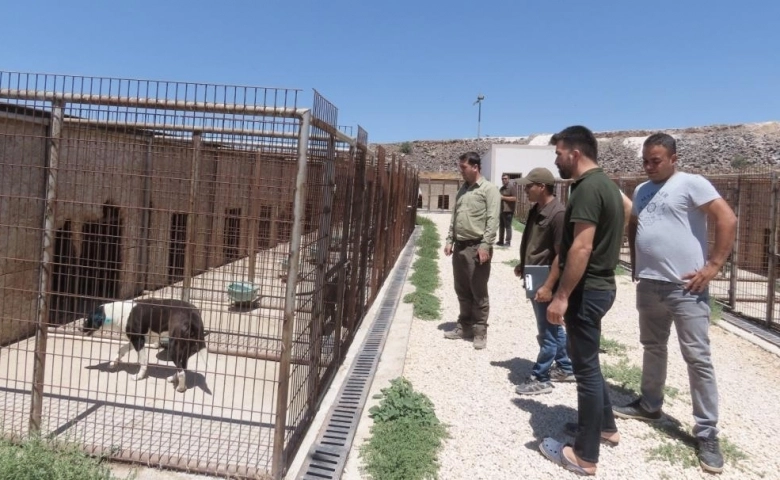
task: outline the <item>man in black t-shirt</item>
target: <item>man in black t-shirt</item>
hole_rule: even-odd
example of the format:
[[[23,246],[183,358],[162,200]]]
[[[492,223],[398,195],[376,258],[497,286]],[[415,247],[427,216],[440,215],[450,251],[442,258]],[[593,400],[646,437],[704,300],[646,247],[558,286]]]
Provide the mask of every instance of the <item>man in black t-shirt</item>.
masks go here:
[[[559,261],[561,276],[558,287],[547,310],[547,319],[551,324],[565,325],[569,340],[569,352],[578,388],[578,424],[567,424],[563,430],[576,438],[573,447],[549,438],[544,439],[539,448],[547,458],[567,469],[586,475],[595,475],[597,467],[601,439],[613,445],[618,443],[620,436],[616,426],[607,388],[599,364],[599,345],[601,334],[601,321],[614,302],[616,291],[614,272],[617,265],[622,238],[624,221],[623,200],[617,185],[608,178],[597,163],[597,142],[591,131],[581,126],[571,126],[553,136],[550,142],[556,149],[556,165],[562,179],[574,179],[564,218],[564,226]]]

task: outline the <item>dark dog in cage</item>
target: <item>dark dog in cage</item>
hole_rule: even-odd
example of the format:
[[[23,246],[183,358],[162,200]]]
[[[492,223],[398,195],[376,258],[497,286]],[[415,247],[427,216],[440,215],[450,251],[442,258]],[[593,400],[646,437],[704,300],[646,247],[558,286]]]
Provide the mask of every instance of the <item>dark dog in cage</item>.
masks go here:
[[[87,316],[82,329],[85,334],[90,335],[101,328],[108,328],[126,335],[129,341],[121,347],[116,358],[109,364],[111,368],[115,368],[123,357],[133,348],[139,355],[140,371],[131,378],[137,381],[147,377],[148,355],[145,345],[149,336],[168,332],[169,341],[167,348],[168,358],[173,362],[177,369],[176,373],[166,379],[172,383],[176,383],[178,392],[186,391],[185,372],[188,360],[194,354],[202,355],[202,351],[206,346],[203,322],[199,310],[190,303],[173,299],[144,299],[140,300],[122,301],[104,304]],[[200,358],[204,365],[206,358]]]

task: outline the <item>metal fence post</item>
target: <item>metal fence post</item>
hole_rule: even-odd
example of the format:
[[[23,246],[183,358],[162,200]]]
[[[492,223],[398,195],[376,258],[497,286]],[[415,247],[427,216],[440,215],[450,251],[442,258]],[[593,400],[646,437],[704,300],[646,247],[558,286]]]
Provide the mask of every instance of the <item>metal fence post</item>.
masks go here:
[[[260,201],[259,201],[262,178],[262,157],[259,151],[255,155],[253,182],[250,188],[251,192],[249,201],[250,203],[250,210],[248,223],[249,225],[249,234],[247,250],[249,255],[248,262],[248,276],[247,280],[252,283],[255,282],[258,245],[259,213]]]
[[[770,215],[769,222],[770,230],[769,239],[767,247],[768,262],[767,289],[767,299],[766,326],[770,328],[773,322],[775,301],[776,263],[777,218],[778,189],[777,180],[777,172],[773,171],[771,175],[771,184]]]
[[[43,394],[44,390],[50,299],[49,295],[54,251],[55,223],[60,146],[61,142],[65,102],[60,100],[54,100],[52,104],[52,113],[49,140],[45,207],[42,244],[42,254],[39,277],[38,308],[35,330],[35,346],[29,424],[29,432],[40,432],[41,424]]]
[[[737,217],[736,235],[731,257],[728,297],[729,305],[732,310],[736,310],[737,292],[737,282],[739,261],[740,241],[741,234],[739,234],[741,221],[741,200],[742,190],[741,185],[742,179],[742,175],[738,175],[736,187],[734,194],[735,203],[734,208],[736,219]]]
[[[144,160],[143,181],[143,205],[141,225],[141,249],[139,257],[140,290],[145,290],[148,286],[149,258],[149,243],[151,228],[151,213],[152,167],[153,147],[154,137],[150,134],[147,138],[147,148]]]
[[[313,418],[316,414],[316,410],[320,393],[320,374],[323,340],[323,329],[326,318],[325,313],[328,309],[324,308],[325,301],[332,301],[326,276],[330,257],[330,248],[333,230],[331,219],[331,213],[333,205],[333,190],[336,186],[335,179],[335,142],[331,135],[325,145],[326,151],[326,158],[324,159],[321,180],[323,186],[321,194],[321,212],[316,243],[315,264],[315,284],[312,305],[311,323],[309,343],[309,387],[308,397],[309,417]]]
[[[295,310],[297,282],[299,267],[301,239],[305,214],[308,149],[310,132],[311,111],[306,111],[302,114],[298,142],[298,167],[293,207],[294,213],[290,244],[290,256],[287,280],[285,288],[284,316],[282,330],[281,356],[279,365],[275,427],[272,461],[272,472],[273,478],[280,480],[286,471],[285,450],[285,433],[287,429],[287,420],[293,332],[295,320]]]
[[[195,132],[192,139],[193,147],[190,190],[189,195],[189,208],[186,229],[186,237],[183,279],[181,300],[189,302],[190,298],[194,257],[194,237],[196,232],[195,227],[197,216],[195,213],[196,209],[197,185],[199,177],[199,171],[201,144],[201,132]]]

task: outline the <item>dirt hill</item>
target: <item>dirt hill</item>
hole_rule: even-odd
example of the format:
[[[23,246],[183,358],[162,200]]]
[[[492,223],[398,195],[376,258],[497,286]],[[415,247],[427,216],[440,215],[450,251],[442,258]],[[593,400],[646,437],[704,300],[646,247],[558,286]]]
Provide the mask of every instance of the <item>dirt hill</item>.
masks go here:
[[[663,130],[677,138],[680,167],[686,171],[705,173],[733,173],[739,171],[767,170],[771,168],[780,168],[780,121],[754,124],[726,125]],[[492,143],[528,144],[547,145],[550,134],[524,137],[467,139],[434,141],[418,140],[382,145],[390,153],[400,154],[423,172],[457,173],[457,155],[472,150],[482,154],[488,151]],[[643,139],[655,131],[631,131],[596,132],[599,143],[599,162],[607,173],[642,174],[639,153]]]

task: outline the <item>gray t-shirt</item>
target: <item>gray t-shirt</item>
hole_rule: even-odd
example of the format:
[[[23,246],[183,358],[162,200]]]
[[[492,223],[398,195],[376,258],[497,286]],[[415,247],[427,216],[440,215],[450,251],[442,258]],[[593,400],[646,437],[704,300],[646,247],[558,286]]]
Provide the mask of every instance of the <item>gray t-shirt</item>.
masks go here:
[[[708,180],[701,176],[677,171],[665,182],[657,184],[649,181],[639,184],[634,193],[632,215],[638,216],[638,226],[635,243],[636,261],[636,273],[639,278],[660,280],[680,284],[686,283],[681,276],[697,271],[703,267],[707,259],[707,215],[700,207],[720,197],[719,193]]]

